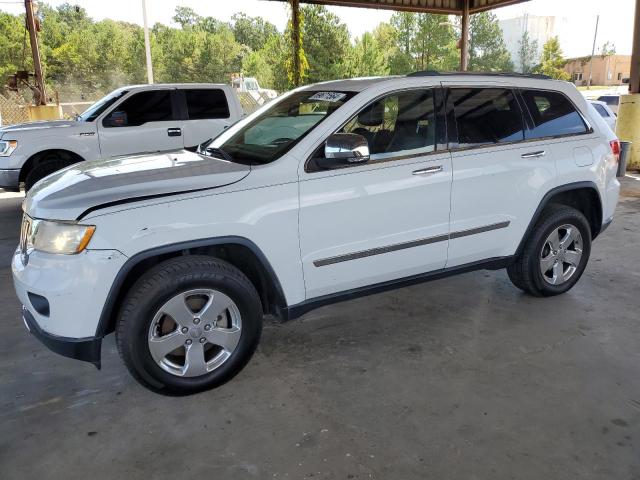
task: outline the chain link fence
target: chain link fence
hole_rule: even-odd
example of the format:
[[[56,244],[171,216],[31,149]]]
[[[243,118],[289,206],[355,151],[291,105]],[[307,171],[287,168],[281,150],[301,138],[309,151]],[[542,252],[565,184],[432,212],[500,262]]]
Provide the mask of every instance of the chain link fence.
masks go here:
[[[29,121],[28,109],[22,97],[12,92],[8,92],[4,94],[0,94],[0,126],[5,125],[9,125]]]

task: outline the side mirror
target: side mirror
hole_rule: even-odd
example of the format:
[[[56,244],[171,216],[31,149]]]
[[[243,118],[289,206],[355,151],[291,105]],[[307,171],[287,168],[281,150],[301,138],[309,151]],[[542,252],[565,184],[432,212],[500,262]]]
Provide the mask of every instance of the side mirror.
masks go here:
[[[351,164],[364,163],[368,161],[370,157],[369,146],[366,138],[362,135],[350,133],[334,133],[326,141],[324,150],[325,158],[329,161],[333,160],[336,164],[344,166]]]
[[[122,127],[128,125],[128,119],[126,111],[113,111],[106,119],[106,125],[110,127]]]

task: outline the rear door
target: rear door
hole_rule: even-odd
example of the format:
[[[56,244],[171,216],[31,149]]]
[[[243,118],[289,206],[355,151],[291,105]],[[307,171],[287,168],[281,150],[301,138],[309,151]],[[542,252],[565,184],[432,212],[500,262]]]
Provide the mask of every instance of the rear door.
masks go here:
[[[492,258],[513,255],[541,197],[541,191],[548,189],[556,174],[553,153],[544,140],[525,141],[525,123],[522,109],[515,89],[507,83],[481,86],[447,83],[447,121],[452,159],[453,177],[451,201],[450,241],[447,267],[458,266]]]
[[[98,128],[101,156],[105,158],[122,155],[171,150],[178,150],[183,148],[182,123],[179,118],[173,89],[161,88],[151,90],[135,91],[113,107],[98,121]]]
[[[214,138],[234,122],[232,109],[233,105],[227,96],[228,92],[220,88],[187,88],[178,90],[181,106],[183,106],[184,147],[194,147],[209,139]]]

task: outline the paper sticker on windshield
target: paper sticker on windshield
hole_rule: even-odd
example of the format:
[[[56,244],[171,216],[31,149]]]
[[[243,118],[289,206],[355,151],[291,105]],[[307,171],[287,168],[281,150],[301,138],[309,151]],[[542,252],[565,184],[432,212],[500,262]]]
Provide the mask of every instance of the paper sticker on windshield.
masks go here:
[[[333,103],[338,102],[342,100],[346,97],[346,93],[336,92],[318,92],[309,98],[309,100],[314,101],[324,101]]]

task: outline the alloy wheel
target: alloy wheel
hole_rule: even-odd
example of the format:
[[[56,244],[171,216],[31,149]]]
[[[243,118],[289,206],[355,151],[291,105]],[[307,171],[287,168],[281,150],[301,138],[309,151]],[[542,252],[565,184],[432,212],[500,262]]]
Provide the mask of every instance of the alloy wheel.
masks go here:
[[[179,377],[196,377],[209,373],[224,364],[235,350],[240,340],[242,325],[240,312],[234,301],[224,293],[214,289],[194,289],[176,295],[167,301],[156,313],[149,328],[148,337],[148,345],[152,358],[164,370]]]
[[[560,285],[566,282],[574,275],[581,261],[583,249],[583,243],[582,236],[577,227],[569,224],[565,224],[554,229],[548,236],[543,245],[540,256],[539,262],[541,275],[544,281],[552,285]]]

